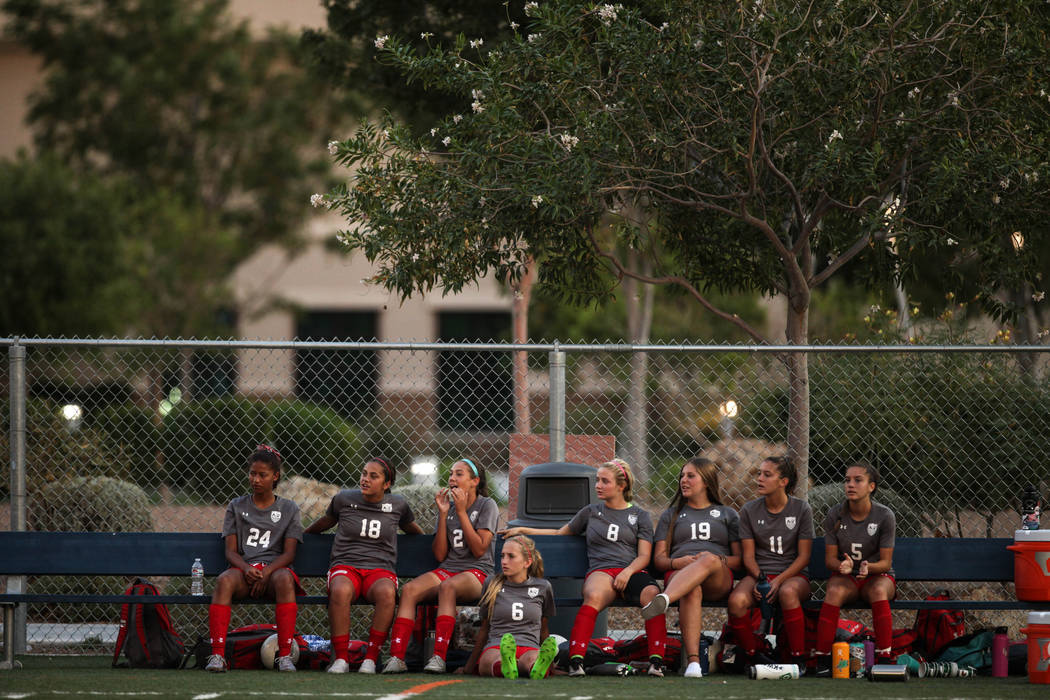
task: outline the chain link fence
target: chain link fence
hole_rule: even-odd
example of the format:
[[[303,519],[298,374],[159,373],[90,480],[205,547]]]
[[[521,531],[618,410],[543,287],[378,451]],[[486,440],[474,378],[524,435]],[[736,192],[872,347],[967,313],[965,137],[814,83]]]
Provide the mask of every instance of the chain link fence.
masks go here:
[[[359,343],[7,340],[10,352],[25,351],[24,370],[14,360],[4,368],[4,451],[9,452],[12,386],[25,388],[25,519],[30,530],[219,532],[227,501],[247,491],[246,458],[259,442],[275,446],[287,460],[279,493],[300,503],[305,524],[319,517],[338,488],[354,488],[367,456],[386,456],[397,468],[396,490],[407,497],[425,531],[435,526],[434,492],[455,460],[467,455],[486,471],[506,524],[512,466],[548,461],[547,434],[559,448],[561,433],[568,462],[625,458],[638,474],[637,502],[658,517],[676,491],[679,468],[692,455],[708,456],[720,464],[724,502],[738,508],[754,496],[754,471],[764,455],[784,453],[789,401],[784,348],[674,346],[550,345]],[[1050,432],[1050,389],[1042,370],[1048,356],[1036,348],[926,347],[808,347],[810,406],[809,480],[805,487],[819,527],[829,506],[843,499],[842,476],[847,465],[862,460],[879,467],[883,479],[876,498],[894,508],[901,536],[1008,537],[1016,527],[1018,499],[1026,483],[1038,483],[1045,494],[1050,477],[1045,441]],[[27,612],[31,651],[109,651],[115,632],[117,606],[29,606]],[[29,581],[29,590],[50,593],[122,592],[125,580],[50,577]],[[206,606],[172,606],[178,628],[188,641],[206,633]],[[328,636],[326,610],[308,605],[300,613],[300,632]],[[0,483],[0,527],[11,527],[9,479]],[[973,585],[955,595],[999,598],[1013,591]],[[236,606],[234,624],[258,621],[267,612]],[[190,562],[186,577],[157,582],[169,593],[187,592]],[[355,607],[354,631],[363,634],[370,611]],[[901,597],[923,597],[937,585],[913,585]],[[306,581],[307,593],[323,594],[324,581]]]

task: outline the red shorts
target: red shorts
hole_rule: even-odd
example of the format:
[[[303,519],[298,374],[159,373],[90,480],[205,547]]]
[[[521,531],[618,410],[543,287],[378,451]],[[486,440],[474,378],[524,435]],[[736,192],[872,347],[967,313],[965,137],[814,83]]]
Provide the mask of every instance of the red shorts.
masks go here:
[[[299,578],[293,569],[289,567],[281,567],[287,569],[293,578],[295,594],[298,595],[305,595],[305,591],[301,585]],[[267,564],[261,563],[254,563],[249,566],[260,570],[265,568]]]
[[[896,599],[896,581],[894,576],[886,573],[870,575],[863,579],[859,579],[856,575],[851,574],[845,577],[850,579],[855,586],[858,592],[862,591],[862,590],[867,583],[879,577],[884,577],[890,580],[894,585],[894,599]],[[836,575],[843,576],[842,574],[838,574]]]
[[[327,577],[327,586],[330,591],[332,580],[338,576],[345,576],[349,579],[358,598],[364,598],[375,583],[383,579],[391,580],[396,588],[398,584],[397,576],[393,572],[383,569],[360,569],[346,565],[335,565],[330,568]]]
[[[483,586],[488,575],[478,569],[471,569],[455,572],[451,572],[448,570],[441,567],[430,572],[438,577],[440,581],[444,581],[457,575],[464,573],[472,574]]]
[[[516,657],[514,658],[520,659],[523,654],[529,651],[534,651],[538,649],[536,647],[518,646],[516,649]],[[493,649],[498,651],[500,649],[499,645],[494,645],[485,648],[482,653]]]
[[[807,583],[811,583],[811,579],[806,574],[798,573],[791,577],[792,578],[798,577],[804,579]],[[772,583],[773,579],[775,579],[778,574],[774,575],[768,575],[767,573],[766,578],[768,582]]]

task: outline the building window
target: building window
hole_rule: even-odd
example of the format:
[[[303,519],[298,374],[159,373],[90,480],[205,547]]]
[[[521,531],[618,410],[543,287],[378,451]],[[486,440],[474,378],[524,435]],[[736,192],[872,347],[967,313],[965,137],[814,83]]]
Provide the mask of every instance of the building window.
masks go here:
[[[330,407],[349,420],[356,421],[375,412],[377,404],[378,360],[376,350],[319,350],[305,349],[296,351],[296,394],[298,398]],[[328,341],[371,341],[376,338],[377,316],[376,312],[310,311],[300,314],[297,325],[297,338],[301,340]]]
[[[445,351],[439,353],[437,363],[438,428],[447,431],[482,431],[507,432],[513,428],[513,407],[511,357],[505,352],[465,351]],[[439,331],[441,341],[464,341],[503,342],[509,339],[511,327],[511,314],[504,312],[446,312],[439,314]]]

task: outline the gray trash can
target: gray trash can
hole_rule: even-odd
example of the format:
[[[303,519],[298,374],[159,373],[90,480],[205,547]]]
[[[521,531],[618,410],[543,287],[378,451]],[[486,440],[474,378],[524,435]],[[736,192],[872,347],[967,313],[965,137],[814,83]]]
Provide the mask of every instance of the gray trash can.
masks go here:
[[[516,517],[507,524],[511,527],[519,526],[557,529],[568,522],[584,506],[597,502],[595,487],[597,469],[591,466],[577,463],[557,462],[532,465],[522,470],[519,480]],[[569,639],[578,607],[561,607],[557,609],[557,615],[549,621],[549,632]],[[578,579],[550,578],[555,597],[580,597],[582,584]],[[598,637],[607,635],[607,610],[601,612],[596,620],[593,636]]]

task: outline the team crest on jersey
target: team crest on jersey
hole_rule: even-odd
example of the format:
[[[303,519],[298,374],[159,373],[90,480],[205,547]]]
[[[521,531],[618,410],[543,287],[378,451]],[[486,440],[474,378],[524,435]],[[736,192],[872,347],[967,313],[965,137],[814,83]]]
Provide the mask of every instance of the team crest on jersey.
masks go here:
[[[391,513],[392,511],[392,504],[390,503],[383,503],[381,506],[381,511],[387,513]]]
[[[720,515],[720,511],[717,509],[715,509],[710,511],[710,516],[713,518],[718,518]]]
[[[628,516],[628,520],[629,524],[633,526],[637,523],[638,518],[636,514],[632,514]]]
[[[472,522],[476,521],[478,513],[478,511],[474,511],[470,513],[470,521]]]
[[[873,536],[876,534],[878,527],[876,523],[869,523],[867,526],[867,532],[869,536]]]
[[[527,593],[531,599],[539,595],[539,587],[530,587],[527,589]]]
[[[786,527],[790,530],[794,529],[797,521],[796,517],[790,516],[785,518],[785,523]]]
[[[274,523],[278,523],[280,520],[282,515],[280,511],[271,511],[270,514],[271,521]]]

